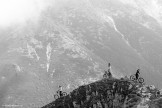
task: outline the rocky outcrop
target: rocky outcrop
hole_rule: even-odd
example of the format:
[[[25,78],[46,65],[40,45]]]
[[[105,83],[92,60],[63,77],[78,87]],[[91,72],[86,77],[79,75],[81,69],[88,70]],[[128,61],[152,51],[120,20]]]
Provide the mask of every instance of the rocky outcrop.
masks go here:
[[[78,88],[74,90],[66,96],[61,98],[57,99],[51,103],[41,108],[137,108],[141,103],[143,98],[142,91],[144,89],[141,89],[144,85],[137,82],[133,82],[129,80],[123,79],[115,79],[111,78],[113,79],[103,79],[93,83],[86,85],[81,86]]]

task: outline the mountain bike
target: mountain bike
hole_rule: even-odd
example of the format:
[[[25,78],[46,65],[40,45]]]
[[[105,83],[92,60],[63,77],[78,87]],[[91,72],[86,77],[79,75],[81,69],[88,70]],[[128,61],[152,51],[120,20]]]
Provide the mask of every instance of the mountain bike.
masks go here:
[[[138,81],[139,83],[143,83],[144,81],[145,80],[141,77],[140,76],[137,80],[136,77],[136,75],[135,74],[130,76],[130,80],[134,81]]]
[[[111,78],[112,76],[112,74],[110,74],[105,71],[104,76],[103,74],[103,78]]]
[[[58,93],[54,95],[54,99],[57,99],[63,96],[67,96],[67,93],[65,92],[62,93],[62,96],[60,96],[59,91],[56,92]]]

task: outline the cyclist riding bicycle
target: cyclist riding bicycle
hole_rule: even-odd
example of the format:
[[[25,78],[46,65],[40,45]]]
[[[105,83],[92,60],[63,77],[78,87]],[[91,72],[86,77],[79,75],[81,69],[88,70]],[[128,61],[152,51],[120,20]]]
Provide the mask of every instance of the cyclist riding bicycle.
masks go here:
[[[141,84],[144,83],[144,78],[143,78],[139,76],[140,72],[140,68],[139,70],[138,68],[135,74],[130,76],[130,80],[133,81],[135,81]]]
[[[108,70],[104,72],[106,72],[106,73],[109,77],[110,79],[112,77],[111,70],[111,65],[112,64],[108,63]]]
[[[140,71],[139,73],[140,69],[137,69],[137,71],[135,75],[136,77],[136,81],[139,77]]]
[[[60,98],[64,96],[67,96],[67,93],[65,92],[63,92],[62,86],[59,86],[59,90],[56,91],[56,94],[54,94],[54,99],[56,99]]]
[[[59,90],[57,92],[60,96],[61,98],[63,96],[62,87],[63,86],[59,86]]]

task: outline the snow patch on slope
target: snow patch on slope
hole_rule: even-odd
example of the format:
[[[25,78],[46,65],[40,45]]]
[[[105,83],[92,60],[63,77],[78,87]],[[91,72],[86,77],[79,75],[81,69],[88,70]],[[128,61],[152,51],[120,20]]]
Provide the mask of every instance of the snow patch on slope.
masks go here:
[[[25,56],[28,56],[30,58],[34,58],[35,55],[36,57],[36,59],[39,60],[40,58],[37,53],[35,49],[36,48],[34,48],[30,45],[27,43],[27,55]]]
[[[16,71],[20,72],[21,71],[21,67],[17,64],[14,64]]]
[[[49,71],[50,61],[51,57],[51,53],[52,49],[50,42],[47,46],[46,50],[47,62],[47,73]]]
[[[43,47],[42,42],[35,39],[36,38],[31,38],[30,43],[34,44],[35,46],[35,48],[42,49]]]

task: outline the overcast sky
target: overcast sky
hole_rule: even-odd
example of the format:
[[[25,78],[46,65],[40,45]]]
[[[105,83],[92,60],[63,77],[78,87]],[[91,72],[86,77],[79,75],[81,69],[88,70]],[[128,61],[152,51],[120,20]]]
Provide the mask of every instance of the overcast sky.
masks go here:
[[[37,19],[42,11],[48,7],[51,3],[51,0],[0,0],[0,26],[3,27],[9,26],[13,24],[19,23],[23,23],[28,20],[31,19]]]
[[[69,3],[66,1],[73,1],[71,0],[57,0],[57,5],[54,5],[56,0],[0,0],[0,27],[7,27],[13,24],[22,23],[26,22],[27,20],[31,20],[31,19],[35,21],[38,17],[39,18],[40,13],[48,7],[51,6],[57,6],[63,2]],[[162,7],[159,1],[162,1],[160,0],[149,0],[149,3],[148,0],[117,0],[114,2],[121,2],[125,4],[127,4],[131,6],[139,9],[139,10],[141,9],[147,13],[145,14],[147,14],[155,19],[159,22],[161,22],[162,11]],[[90,1],[93,2],[93,0]],[[82,0],[85,1],[87,0]],[[100,3],[100,0],[99,1]]]

